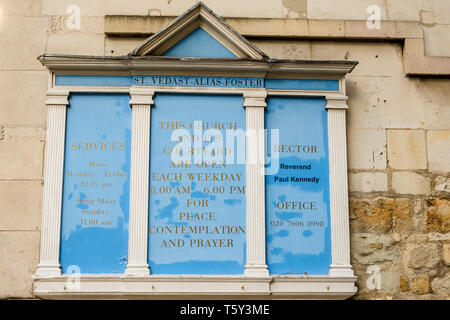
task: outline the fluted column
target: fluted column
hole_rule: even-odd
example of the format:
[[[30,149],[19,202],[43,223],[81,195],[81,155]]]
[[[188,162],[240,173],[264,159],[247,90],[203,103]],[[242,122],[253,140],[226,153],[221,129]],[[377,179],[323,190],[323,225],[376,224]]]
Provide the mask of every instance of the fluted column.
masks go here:
[[[252,91],[244,92],[244,106],[246,109],[246,130],[247,134],[246,147],[246,215],[247,257],[244,275],[251,277],[259,277],[269,276],[268,268],[266,264],[265,210],[265,186],[264,163],[265,148],[264,133],[264,115],[266,104],[265,99],[268,93],[264,90]]]
[[[52,90],[47,92],[47,126],[44,171],[44,190],[42,208],[41,242],[40,247],[40,261],[35,274],[40,277],[48,277],[61,275],[61,269],[59,260],[61,218],[62,195],[63,183],[64,158],[66,113],[69,91]]]
[[[128,262],[125,274],[127,276],[148,276],[150,272],[147,260],[148,226],[148,200],[149,178],[149,165],[150,127],[151,107],[153,104],[154,91],[144,88],[131,88],[130,93],[131,97],[130,104],[132,108],[132,125],[131,158],[130,187],[129,226],[129,235]]]
[[[346,109],[349,109],[346,103],[347,97],[342,97],[338,98],[328,98],[326,107],[328,120],[329,165],[330,201],[331,230],[332,246],[332,265],[331,263],[329,274],[335,276],[354,276],[350,260],[349,218],[348,193],[347,166],[346,127]]]

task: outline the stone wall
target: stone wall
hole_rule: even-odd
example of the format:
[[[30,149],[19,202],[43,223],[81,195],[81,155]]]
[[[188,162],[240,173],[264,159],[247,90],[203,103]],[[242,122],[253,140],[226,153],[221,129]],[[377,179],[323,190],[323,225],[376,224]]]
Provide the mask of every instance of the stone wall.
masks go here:
[[[352,262],[358,278],[356,299],[438,299],[450,297],[450,78],[405,78],[402,61],[402,43],[387,41],[339,41],[331,39],[283,39],[249,39],[271,57],[297,59],[339,59],[358,60],[361,64],[349,75],[346,83],[349,97],[348,130],[348,155],[350,198],[350,215]],[[0,90],[2,97],[0,104],[0,297],[32,298],[32,279],[39,257],[39,249],[46,121],[45,96],[49,75],[35,58],[42,53],[117,55],[130,52],[143,39],[139,38],[111,38],[104,35],[104,15],[179,15],[196,1],[166,0],[153,1],[150,8],[147,1],[128,0],[126,7],[121,0],[0,0]],[[383,20],[420,22],[424,32],[425,50],[428,55],[450,56],[450,41],[445,41],[450,33],[450,2],[445,0],[343,0],[338,3],[334,0],[295,1],[287,0],[242,1],[204,0],[218,14],[225,17],[348,20],[366,20],[368,5],[380,5]],[[81,8],[81,28],[73,30],[66,28],[67,9],[73,3]]]

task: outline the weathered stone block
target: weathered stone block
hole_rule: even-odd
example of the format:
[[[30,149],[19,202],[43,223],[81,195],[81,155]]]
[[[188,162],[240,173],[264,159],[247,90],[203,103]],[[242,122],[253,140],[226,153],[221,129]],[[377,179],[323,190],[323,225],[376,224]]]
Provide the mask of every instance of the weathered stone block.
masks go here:
[[[348,146],[349,168],[354,169],[386,169],[386,139],[385,130],[381,129],[370,129],[348,128]]]
[[[410,218],[411,204],[410,199],[396,199],[378,198],[373,200],[360,200],[354,199],[350,200],[350,222],[353,229],[366,232],[369,231],[384,232],[390,230],[393,226],[396,231],[403,231],[412,229]]]
[[[103,16],[99,17],[81,16],[79,28],[75,28],[70,25],[68,27],[67,23],[70,16],[51,16],[49,24],[49,34],[91,34],[104,35],[105,27],[105,19]]]
[[[311,41],[311,54],[313,59],[324,60],[333,60],[337,59],[346,60],[355,60],[360,62],[352,72],[350,76],[368,76],[372,77],[377,76],[399,76],[403,75],[403,70],[401,58],[401,47],[395,44],[379,43],[336,42],[322,41]],[[321,24],[320,19],[314,23]],[[373,81],[375,79],[364,79]]]
[[[421,276],[415,277],[411,279],[410,286],[410,291],[417,294],[426,294],[428,293],[430,289],[429,278],[426,274]]]
[[[422,6],[423,0],[386,0],[387,19],[393,21],[420,21],[419,14]]]
[[[397,31],[397,37],[400,38],[416,38],[423,39],[423,33],[422,26],[419,22],[405,21],[404,22],[400,21],[396,21]]]
[[[135,48],[145,39],[141,38],[132,37],[128,38],[116,37],[107,37],[105,40],[105,55],[109,56],[126,55],[130,53]]]
[[[345,33],[345,28],[344,21],[334,20],[308,20],[309,31],[309,35],[313,37],[317,36],[320,37],[324,36],[325,37],[343,37]]]
[[[384,91],[384,87],[386,78],[380,77],[366,77],[354,76],[352,74],[346,77],[346,89],[349,97],[348,104],[349,106],[347,119],[348,127],[367,128],[372,128],[376,129],[389,127],[390,123],[389,107],[387,103],[389,98]]]
[[[434,12],[435,16],[435,20],[437,24],[450,24],[450,17],[448,13],[450,12],[450,2],[446,0],[426,0],[428,1],[423,1],[422,10],[432,12]]]
[[[384,271],[386,272],[381,272],[381,277],[380,281],[381,283],[381,289],[384,290],[395,292],[399,289],[399,280],[400,278],[397,272],[391,271]]]
[[[47,27],[47,18],[37,17],[3,16],[1,17],[0,40],[0,57],[2,57],[0,64],[0,69],[5,70],[45,70],[36,58],[45,52],[46,35]]]
[[[391,246],[391,240],[389,235],[365,233],[351,233],[351,243],[352,261],[364,265],[370,265],[383,262],[394,262],[399,260],[400,253],[398,249]]]
[[[421,11],[420,13],[420,17],[423,25],[428,27],[429,26],[435,25],[436,22],[435,17],[436,19],[434,12],[430,11]]]
[[[359,192],[368,192],[387,191],[388,187],[387,174],[378,172],[373,173],[369,172],[362,172],[358,173],[349,173],[349,190]]]
[[[311,59],[311,46],[309,41],[301,41],[279,40],[252,40],[253,45],[254,44],[264,52],[271,57],[275,58],[284,59]]]
[[[428,234],[428,240],[434,242],[446,241],[450,241],[450,233],[444,233],[446,234],[438,233],[433,232]]]
[[[393,212],[393,230],[396,232],[400,232],[402,233],[413,230],[413,222],[411,218],[411,213],[412,205],[410,199],[395,199],[395,209]]]
[[[307,14],[307,1],[305,0],[282,0],[282,4],[283,8],[284,16],[290,18],[306,18]]]
[[[345,21],[345,37],[356,38],[376,39],[383,38],[397,38],[397,25],[395,22],[387,21],[383,21],[379,24],[379,28],[374,27],[368,28],[368,24],[373,26],[374,22],[374,17],[372,14],[369,23],[366,19],[359,21],[351,21],[349,20]]]
[[[39,1],[31,0],[2,0],[2,4],[0,14],[2,16],[40,16],[40,6]]]
[[[421,244],[427,242],[428,238],[426,234],[420,233],[414,233],[416,234],[411,234],[407,239],[407,243],[410,244]]]
[[[432,129],[443,129],[448,130],[450,121],[450,108],[448,108],[448,92],[450,92],[450,79],[415,79],[414,81],[416,89],[420,91],[420,99],[424,101],[422,103],[425,107],[424,111],[419,114],[422,115],[418,118],[423,118],[425,128]]]
[[[408,280],[403,277],[400,277],[399,280],[399,286],[401,290],[401,291],[405,292],[409,290],[409,284]]]
[[[34,273],[39,260],[39,245],[40,233],[36,231],[0,231],[0,275],[0,298],[16,297],[25,298],[32,296],[32,281],[31,277]]]
[[[392,177],[392,187],[394,192],[402,194],[428,194],[431,192],[430,183],[430,179],[427,178],[415,173],[411,172],[393,172]]]
[[[221,17],[243,17],[266,18],[280,18],[284,17],[284,8],[287,7],[293,12],[291,17],[296,18],[295,12],[301,14],[304,0],[289,1],[275,0],[266,0],[258,1],[257,3],[249,1],[233,0],[229,1],[215,0],[207,0],[203,2]],[[162,15],[171,15],[178,16],[196,3],[198,0],[174,1],[158,0],[158,2],[152,1],[151,6],[155,8],[161,9]],[[124,8],[123,1],[119,0],[112,0],[115,6],[110,8],[108,0],[106,12],[111,11],[116,12],[120,10],[123,11],[133,11],[129,8]],[[135,0],[136,7],[149,7],[149,3]],[[299,16],[301,19],[303,16]]]
[[[1,205],[0,216],[0,230],[38,230],[40,226],[41,222],[42,185],[40,181],[0,181],[0,201]]]
[[[442,171],[449,172],[450,170],[449,152],[450,148],[450,130],[444,130],[440,131],[427,131],[427,152],[429,167],[430,170],[435,171]]]
[[[350,222],[354,230],[365,231],[380,231],[384,232],[390,230],[392,226],[392,216],[395,209],[395,201],[391,199],[381,199],[374,200],[350,200]]]
[[[76,5],[80,8],[80,12],[82,16],[100,16],[104,15],[105,4],[105,0],[98,0],[94,2],[87,0],[80,0],[75,3],[69,0],[40,0],[41,14],[47,16],[65,16],[69,15],[66,10],[72,5]],[[127,6],[122,6],[130,8],[134,6],[129,5]],[[108,2],[112,4],[112,0]],[[135,14],[139,14],[137,11]]]
[[[442,256],[443,260],[448,267],[450,264],[450,243],[444,243],[442,247]]]
[[[367,8],[372,5],[377,5],[380,9],[381,17],[382,21],[386,19],[386,15],[385,0],[343,0],[338,2],[331,0],[323,0],[321,1],[307,1],[307,13],[308,19],[327,19],[360,20],[365,20],[371,15],[367,12]]]
[[[424,233],[427,231],[426,226],[426,210],[424,209],[425,205],[424,206],[425,200],[420,199],[417,199],[413,200],[412,205],[413,210],[412,211],[412,220],[411,222],[413,226],[414,231],[418,232],[422,232]]]
[[[0,123],[3,125],[29,125],[45,127],[46,123],[46,107],[45,102],[49,76],[47,72],[7,71],[2,71],[0,74],[0,88],[2,88],[2,105],[5,106],[0,108]],[[21,89],[26,90],[27,94],[22,94]]]
[[[432,75],[445,76],[450,73],[450,66],[448,63],[448,57],[436,57],[428,56],[424,54],[424,43],[423,39],[406,38],[404,43],[404,53],[403,55],[404,71],[406,75]]]
[[[75,34],[49,34],[47,42],[47,52],[55,54],[68,54],[91,55],[104,55],[104,43],[105,39],[104,35],[97,35]]]
[[[445,192],[450,193],[450,178],[440,176],[438,177],[437,177],[435,181],[435,185],[434,190],[440,192]]]
[[[430,232],[434,232],[445,233],[450,232],[450,200],[438,198],[431,198],[427,199],[426,203],[427,221],[426,219],[427,229]]]
[[[437,25],[430,27],[424,27],[423,31],[424,33],[424,38],[425,54],[428,56],[433,56],[450,57],[450,25]]]
[[[235,29],[239,33],[248,37],[259,36],[257,37],[266,36],[268,37],[273,36],[278,37],[281,35],[287,37],[309,36],[309,32],[308,21],[303,19],[258,19],[226,18],[225,21]],[[261,27],[263,23],[265,27]]]
[[[151,34],[153,34],[159,31],[169,24],[176,17],[160,16],[157,17],[153,16],[128,16],[112,15],[110,16],[105,16],[104,25],[105,30],[104,31],[106,35],[110,35],[122,37],[126,37],[131,35],[136,36],[140,36],[144,38],[143,40]],[[246,25],[250,24],[251,25],[256,24],[248,23],[249,19],[239,19],[227,18],[226,22],[232,25],[233,20],[244,21]],[[253,20],[257,23],[258,19]]]
[[[409,268],[418,269],[424,268],[428,269],[432,269],[436,267],[440,260],[439,253],[438,245],[434,243],[429,244],[425,244],[417,246],[407,245],[407,265]]]
[[[425,132],[421,130],[387,130],[387,137],[388,161],[390,167],[396,169],[427,169],[425,137]]]
[[[432,281],[431,285],[433,293],[434,293],[441,296],[446,296],[448,300],[448,296],[450,296],[450,273],[446,273],[448,274],[445,277],[441,278],[436,278]]]
[[[43,159],[44,143],[44,139],[33,137],[27,137],[9,138],[7,137],[0,141],[0,179],[42,179]]]
[[[86,16],[121,15],[147,15],[150,9],[160,9],[161,15],[178,16],[191,7],[198,1],[195,0],[174,1],[160,0],[152,0],[151,2],[139,0],[129,0],[125,6],[123,0],[97,0],[94,2],[90,0],[78,0],[75,4],[80,7],[82,15]],[[250,17],[266,17],[279,18],[283,17],[283,11],[282,0],[260,0],[256,6],[254,2],[249,1],[243,2],[239,0],[222,1],[220,0],[205,0],[204,3],[220,16],[225,17],[233,16]],[[43,15],[65,15],[68,6],[75,3],[72,0],[41,0],[41,10]]]
[[[346,86],[349,99],[348,123],[349,127],[370,128],[398,128],[413,129],[417,128],[436,129],[447,129],[450,121],[450,110],[447,106],[446,97],[450,89],[450,80],[444,80],[409,78],[393,76],[391,77],[357,76],[356,73],[361,64],[347,77]],[[401,57],[401,48],[399,47],[399,55],[388,55],[388,59],[395,61]],[[376,65],[371,65],[367,68],[367,72],[379,72],[372,69],[384,68]],[[408,92],[407,96],[403,92]]]

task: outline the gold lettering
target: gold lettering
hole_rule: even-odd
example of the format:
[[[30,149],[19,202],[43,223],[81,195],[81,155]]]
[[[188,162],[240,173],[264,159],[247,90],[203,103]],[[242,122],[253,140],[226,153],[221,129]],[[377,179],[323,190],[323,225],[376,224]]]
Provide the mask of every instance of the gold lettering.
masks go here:
[[[273,152],[290,153],[317,153],[317,146],[313,145],[274,145],[273,148]]]
[[[277,209],[286,210],[317,210],[317,203],[313,201],[277,201]]]

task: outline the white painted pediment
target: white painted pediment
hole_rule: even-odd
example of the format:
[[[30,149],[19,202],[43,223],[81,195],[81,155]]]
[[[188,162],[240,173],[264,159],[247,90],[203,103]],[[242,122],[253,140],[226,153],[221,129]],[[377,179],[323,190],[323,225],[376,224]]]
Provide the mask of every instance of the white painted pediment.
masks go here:
[[[163,56],[221,58],[242,58],[262,60],[268,57],[261,51],[228,25],[202,2],[198,2],[197,4],[174,20],[166,27],[146,40],[131,53],[132,56]]]

